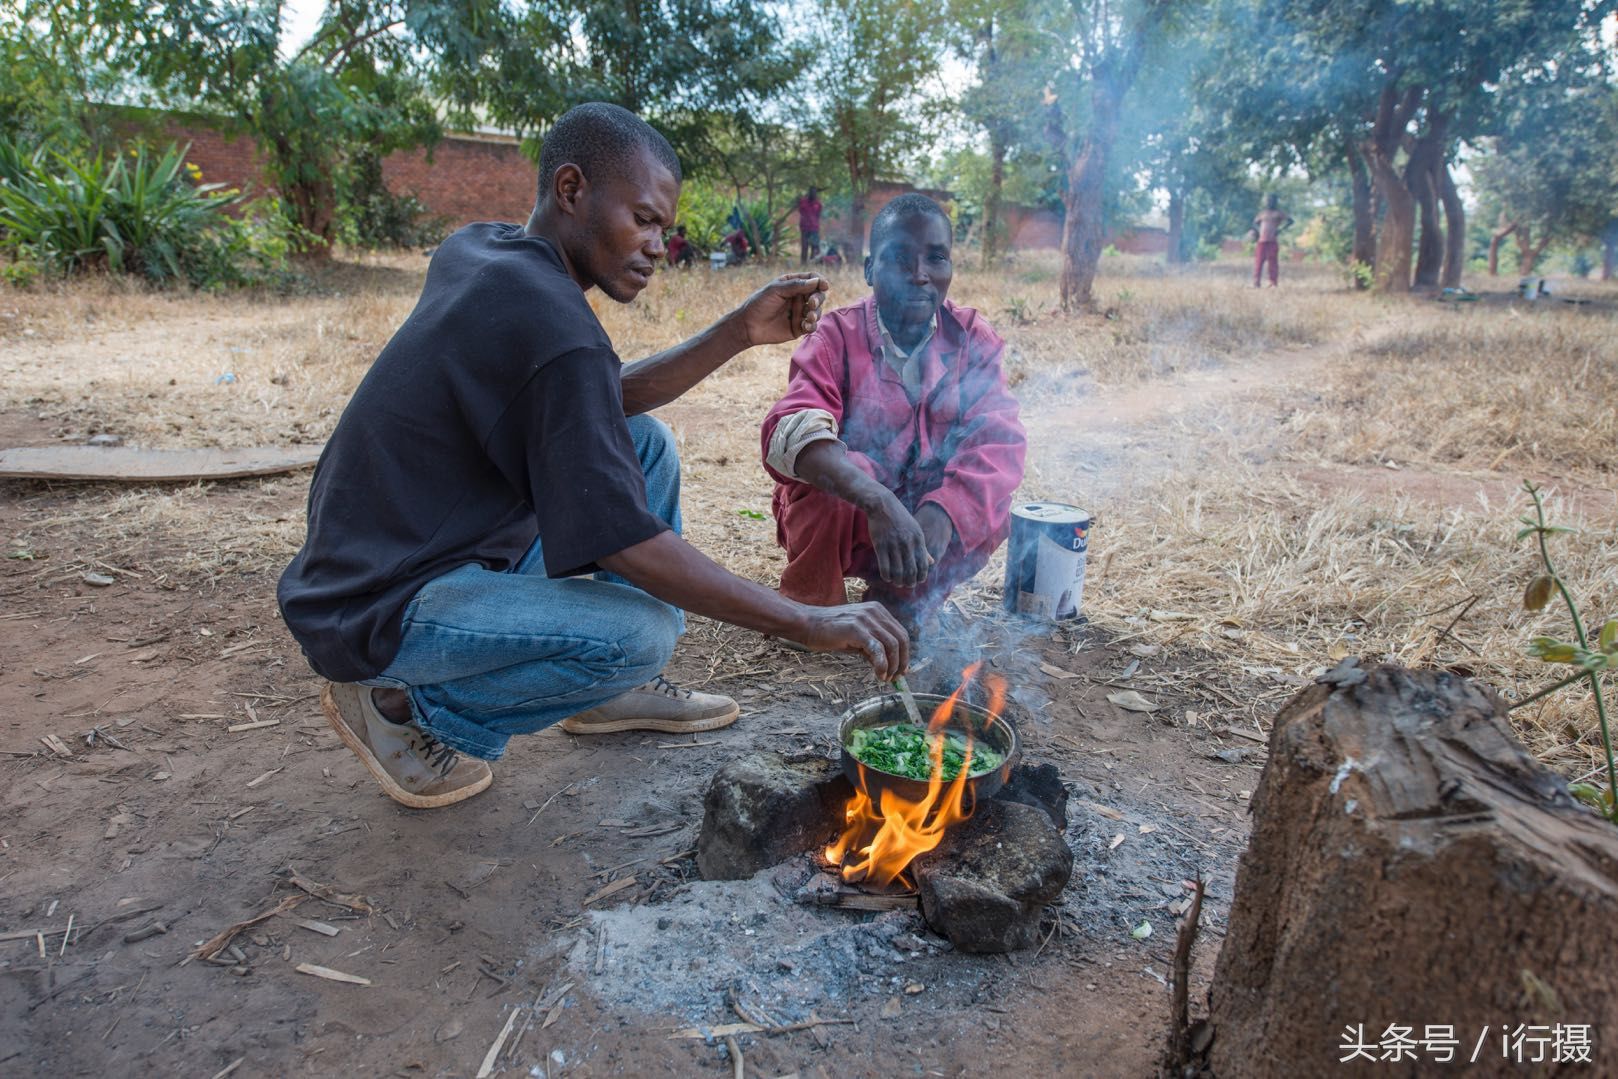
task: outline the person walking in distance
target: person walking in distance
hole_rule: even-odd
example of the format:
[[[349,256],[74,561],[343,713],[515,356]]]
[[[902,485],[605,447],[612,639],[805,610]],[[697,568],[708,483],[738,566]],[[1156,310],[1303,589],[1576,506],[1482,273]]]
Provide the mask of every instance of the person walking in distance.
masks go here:
[[[816,187],[812,186],[799,199],[797,204],[800,239],[800,264],[807,264],[813,259],[817,258],[820,252],[820,220],[823,208]]]
[[[1278,208],[1278,197],[1272,192],[1265,196],[1263,208],[1253,220],[1250,233],[1256,240],[1253,285],[1260,288],[1264,268],[1267,262],[1270,283],[1273,288],[1278,284],[1279,233],[1294,223],[1293,219]]]

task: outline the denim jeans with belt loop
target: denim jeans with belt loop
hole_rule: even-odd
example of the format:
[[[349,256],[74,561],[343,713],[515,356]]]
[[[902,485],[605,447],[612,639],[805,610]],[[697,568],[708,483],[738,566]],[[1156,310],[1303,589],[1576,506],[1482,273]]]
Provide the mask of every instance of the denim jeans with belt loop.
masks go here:
[[[363,684],[407,690],[416,722],[425,731],[459,751],[486,760],[500,759],[512,735],[531,733],[610,700],[656,676],[668,662],[685,625],[684,613],[611,574],[550,580],[546,575],[539,539],[510,571],[493,571],[476,564],[459,567],[424,584],[403,611],[400,650],[382,674]],[[649,510],[680,533],[680,467],[672,431],[658,419],[642,414],[627,420],[645,480]]]

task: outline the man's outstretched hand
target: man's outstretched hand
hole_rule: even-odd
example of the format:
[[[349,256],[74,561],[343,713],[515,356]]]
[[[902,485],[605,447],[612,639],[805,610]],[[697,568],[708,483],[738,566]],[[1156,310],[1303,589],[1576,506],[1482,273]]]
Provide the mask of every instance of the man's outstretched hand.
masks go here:
[[[894,617],[881,604],[861,603],[837,607],[812,608],[805,631],[799,637],[799,642],[815,652],[859,652],[870,662],[878,680],[888,683],[903,673],[909,666],[909,637]]]
[[[824,297],[829,287],[827,279],[813,272],[794,272],[780,276],[754,293],[732,315],[738,322],[747,346],[782,343],[813,332],[818,323]]]

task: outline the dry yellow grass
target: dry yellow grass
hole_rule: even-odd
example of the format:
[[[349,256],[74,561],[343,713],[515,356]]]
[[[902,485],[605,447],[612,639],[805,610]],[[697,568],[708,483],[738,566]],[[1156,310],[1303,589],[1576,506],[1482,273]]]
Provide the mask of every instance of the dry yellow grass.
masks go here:
[[[997,275],[963,268],[951,296],[985,312],[1010,343],[1007,363],[1032,434],[1026,496],[1080,501],[1098,514],[1087,613],[1104,629],[1166,646],[1159,669],[1181,669],[1230,693],[1232,714],[1265,715],[1265,701],[1348,653],[1421,664],[1463,664],[1518,697],[1549,679],[1523,648],[1528,636],[1560,625],[1554,610],[1529,619],[1516,604],[1536,561],[1512,536],[1525,503],[1510,493],[1522,468],[1564,490],[1553,512],[1584,530],[1557,549],[1594,622],[1618,610],[1618,497],[1611,493],[1618,349],[1611,288],[1591,307],[1484,304],[1458,311],[1425,301],[1383,302],[1350,293],[1328,269],[1287,266],[1286,288],[1256,292],[1237,263],[1172,272],[1145,260],[1108,260],[1099,289],[1105,315],[1058,316],[1054,258],[1039,255]],[[321,440],[371,359],[412,306],[426,260],[400,255],[341,270],[306,297],[156,296],[100,282],[0,296],[0,410],[43,416],[65,435],[112,430],[154,447]],[[25,529],[0,541],[50,552],[53,572],[69,558],[119,558],[136,551],[143,566],[176,579],[226,581],[248,575],[259,590],[300,541],[303,479],[293,478],[233,487],[227,500],[203,487],[138,490],[87,488],[70,502],[35,492],[24,496]],[[785,383],[786,345],[743,355],[664,413],[683,442],[689,537],[735,570],[772,584],[781,565],[767,511],[770,487],[758,464],[757,421]],[[769,274],[750,271],[661,275],[636,305],[595,304],[623,356],[632,359],[681,340],[736,304]],[[1594,766],[1593,715],[1586,695],[1570,691],[1516,715],[1533,749],[1572,775]],[[961,598],[969,608],[993,603],[1003,564],[998,559]],[[866,292],[856,271],[836,275],[832,302],[853,302]]]
[[[1618,376],[1613,336],[1618,324],[1609,309],[1589,310],[1542,302],[1492,310],[1464,307],[1380,326],[1360,335],[1356,351],[1365,363],[1334,375],[1323,388],[1320,404],[1294,416],[1291,424],[1302,447],[1313,447],[1333,460],[1377,463],[1389,459],[1489,470],[1502,468],[1609,475],[1618,470]]]

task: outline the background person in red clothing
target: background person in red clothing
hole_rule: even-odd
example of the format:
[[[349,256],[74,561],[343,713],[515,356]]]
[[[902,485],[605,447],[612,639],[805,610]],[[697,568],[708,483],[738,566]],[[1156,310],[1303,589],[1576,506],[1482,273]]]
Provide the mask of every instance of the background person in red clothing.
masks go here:
[[[749,241],[745,231],[741,227],[737,227],[723,238],[722,243],[728,248],[727,265],[738,265],[746,261],[749,255],[750,249]]]
[[[798,218],[798,225],[800,236],[800,264],[805,264],[818,256],[820,247],[819,235],[822,204],[818,196],[818,189],[812,185],[797,202]]]
[[[679,225],[665,243],[667,264],[671,267],[689,268],[693,263],[695,255],[693,246],[686,237],[686,229],[684,225]]]
[[[773,500],[779,542],[789,555],[779,588],[784,596],[809,605],[846,603],[845,576],[867,581],[866,599],[883,604],[915,637],[923,620],[961,583],[977,573],[1007,535],[1011,497],[1023,477],[1025,436],[1002,372],[1003,341],[976,311],[946,301],[952,275],[950,219],[927,197],[910,193],[893,200],[873,219],[865,276],[873,291],[864,301],[823,315],[818,329],[801,343],[793,356],[786,395],[768,412],[761,430],[764,465],[777,484]]]
[[[1265,196],[1263,208],[1253,221],[1250,233],[1256,240],[1254,271],[1254,287],[1261,287],[1261,280],[1264,267],[1268,262],[1270,283],[1274,288],[1278,283],[1278,263],[1279,235],[1282,230],[1294,223],[1292,218],[1278,208],[1278,198],[1273,192]]]

